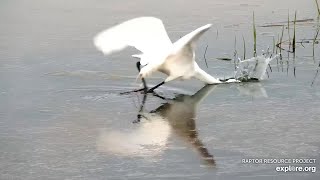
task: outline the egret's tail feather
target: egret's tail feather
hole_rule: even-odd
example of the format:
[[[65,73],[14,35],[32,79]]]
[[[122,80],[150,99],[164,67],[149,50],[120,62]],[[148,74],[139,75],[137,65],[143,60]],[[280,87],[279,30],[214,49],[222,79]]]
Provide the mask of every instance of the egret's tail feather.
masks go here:
[[[223,83],[220,80],[215,78],[204,71],[202,69],[198,68],[197,69],[195,74],[195,78],[196,78],[208,84],[218,84]]]

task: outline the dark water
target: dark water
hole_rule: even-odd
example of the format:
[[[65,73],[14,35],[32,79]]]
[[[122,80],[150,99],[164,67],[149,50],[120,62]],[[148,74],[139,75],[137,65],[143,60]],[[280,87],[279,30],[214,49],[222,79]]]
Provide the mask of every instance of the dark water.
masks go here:
[[[291,21],[297,9],[297,19],[314,19],[310,21],[297,23],[297,42],[313,38],[317,27],[316,9],[314,1],[288,0],[240,0],[224,1],[220,0],[180,1],[149,1],[145,0],[133,1],[107,1],[95,0],[47,1],[1,0],[0,5],[0,78],[0,179],[236,179],[319,179],[320,143],[320,79],[316,78],[311,87],[320,59],[319,43],[315,45],[315,56],[312,57],[312,43],[297,44],[296,55],[282,51],[284,60],[271,62],[272,72],[268,70],[269,78],[258,83],[229,84],[202,88],[204,84],[194,80],[169,83],[158,90],[158,94],[174,100],[163,100],[150,94],[147,98],[141,123],[132,123],[136,118],[144,96],[137,94],[119,95],[120,92],[136,88],[135,78],[137,74],[134,60],[129,56],[137,51],[130,49],[105,58],[93,46],[92,37],[101,30],[128,19],[145,15],[159,17],[163,20],[169,35],[173,41],[202,25],[212,22],[213,28],[199,41],[197,51],[199,65],[212,75],[222,78],[233,75],[234,63],[230,62],[214,60],[220,57],[233,57],[236,36],[238,56],[243,57],[243,36],[246,41],[247,58],[252,56],[252,11],[256,14],[258,54],[269,47],[273,49],[273,36],[277,40],[281,33],[281,27],[259,27],[270,23],[286,25],[289,10]],[[243,158],[315,158],[316,162],[317,172],[275,172],[276,164],[242,164]],[[206,56],[209,68],[205,68],[203,57],[205,46],[209,44]],[[161,81],[162,75],[147,80],[153,85]],[[290,27],[291,39],[293,35],[293,23]],[[286,28],[283,39],[288,39]]]

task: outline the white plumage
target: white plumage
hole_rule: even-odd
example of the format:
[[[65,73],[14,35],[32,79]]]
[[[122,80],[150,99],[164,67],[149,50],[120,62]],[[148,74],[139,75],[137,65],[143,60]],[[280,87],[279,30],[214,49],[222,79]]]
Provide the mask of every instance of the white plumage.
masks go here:
[[[202,34],[203,34],[211,27],[211,23],[197,29],[186,35],[174,43],[172,43],[167,33],[161,20],[153,17],[140,17],[122,23],[98,34],[94,39],[95,46],[105,54],[109,54],[123,49],[129,46],[134,47],[143,53],[132,56],[140,59],[140,64],[143,66],[139,74],[139,78],[145,78],[152,75],[152,72],[159,71],[169,76],[163,81],[165,82],[171,81],[177,79],[189,79],[193,77],[198,79],[208,84],[213,84],[222,83],[220,80],[213,77],[200,68],[195,61],[195,44]]]

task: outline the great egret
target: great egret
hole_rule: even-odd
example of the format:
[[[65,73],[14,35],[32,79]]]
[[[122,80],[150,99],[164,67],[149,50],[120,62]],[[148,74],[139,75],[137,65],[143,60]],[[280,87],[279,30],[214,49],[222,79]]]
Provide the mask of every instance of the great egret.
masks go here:
[[[167,82],[177,79],[185,80],[194,77],[208,84],[213,84],[224,83],[221,81],[211,76],[199,67],[195,60],[195,44],[202,34],[206,32],[211,27],[211,23],[197,29],[186,35],[174,43],[172,43],[161,20],[154,17],[141,17],[132,19],[110,28],[98,34],[94,37],[94,45],[105,54],[108,54],[119,51],[129,46],[134,47],[143,53],[132,56],[141,60],[136,64],[139,71],[138,77],[142,79],[144,86],[143,90],[146,92],[150,92]],[[148,90],[144,78],[149,77],[154,71],[159,71],[169,76],[164,81]],[[235,82],[234,78],[226,82]]]

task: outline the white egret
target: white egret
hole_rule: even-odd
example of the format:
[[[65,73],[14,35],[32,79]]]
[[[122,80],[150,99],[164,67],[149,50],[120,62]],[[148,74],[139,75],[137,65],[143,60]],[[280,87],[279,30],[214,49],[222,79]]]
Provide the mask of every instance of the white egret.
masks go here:
[[[211,23],[197,29],[186,35],[174,43],[172,43],[161,20],[153,17],[139,17],[122,23],[104,31],[103,31],[94,37],[94,45],[105,54],[108,54],[119,51],[129,46],[134,47],[143,53],[132,56],[141,60],[136,64],[139,71],[138,77],[142,79],[144,86],[143,90],[146,92],[150,92],[167,82],[177,79],[185,80],[194,77],[208,84],[214,84],[223,83],[219,79],[215,78],[207,73],[199,67],[195,60],[195,44],[202,34],[206,32],[211,27]],[[162,72],[168,76],[163,82],[148,90],[144,79],[156,71]],[[236,80],[232,79],[228,82],[233,82]]]

